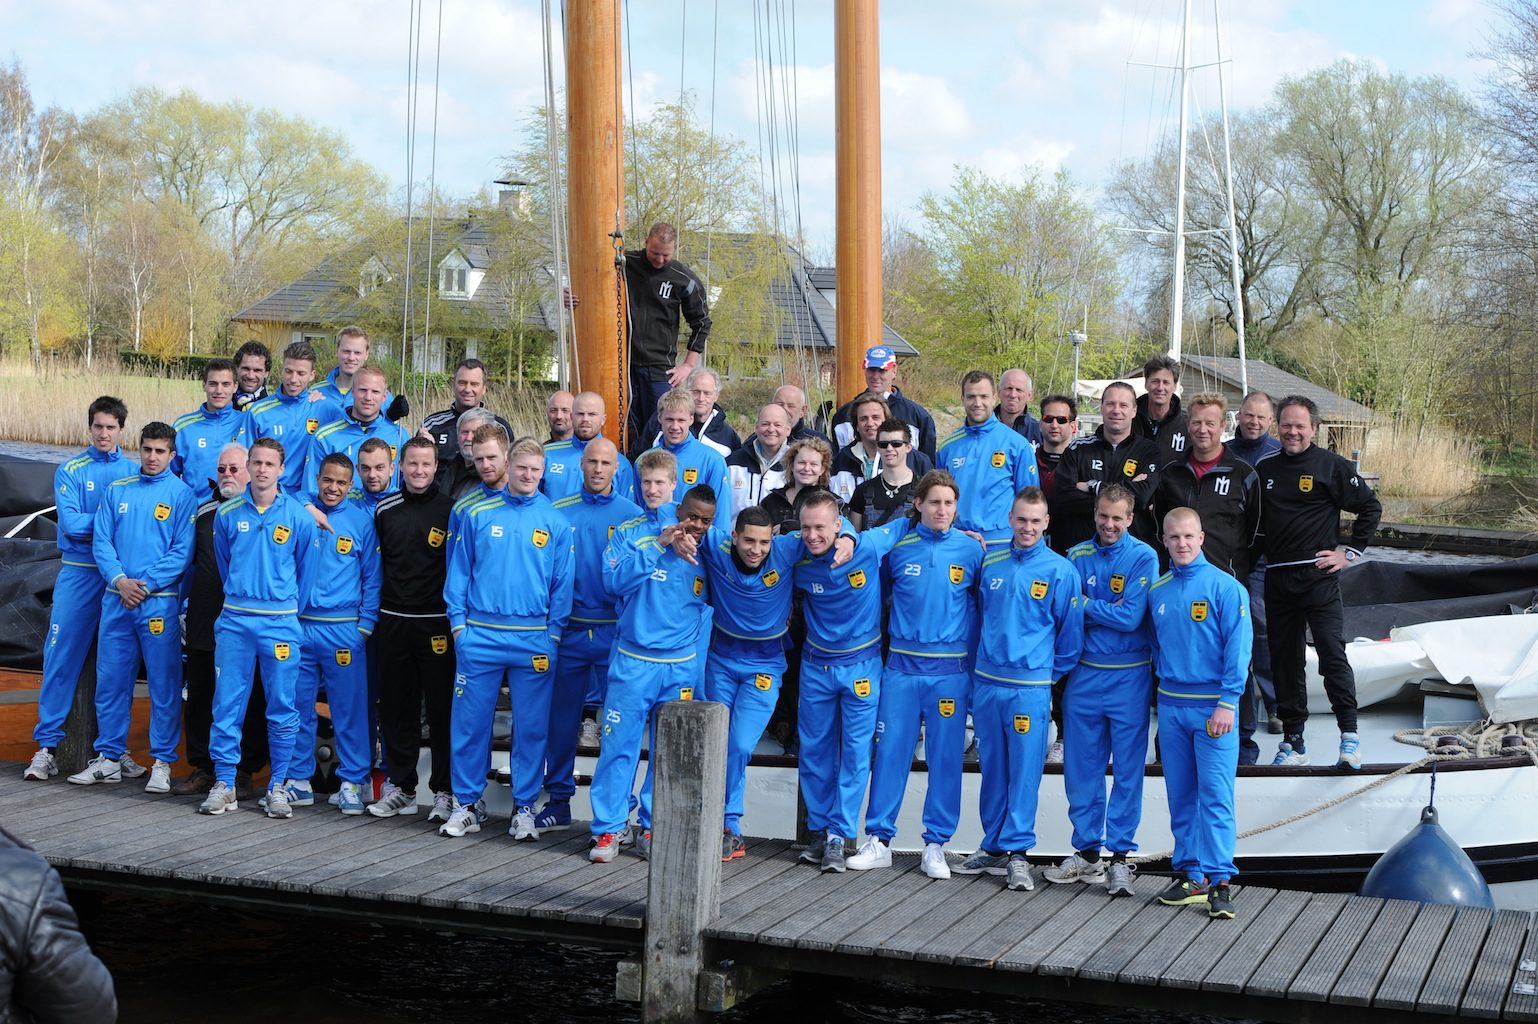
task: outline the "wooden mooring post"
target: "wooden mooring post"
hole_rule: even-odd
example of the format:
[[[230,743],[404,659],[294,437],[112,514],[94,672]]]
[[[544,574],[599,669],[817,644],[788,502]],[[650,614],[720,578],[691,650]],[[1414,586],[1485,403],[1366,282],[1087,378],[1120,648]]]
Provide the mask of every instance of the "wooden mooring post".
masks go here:
[[[100,654],[94,641],[84,662],[74,692],[72,706],[65,724],[65,735],[54,751],[61,774],[67,776],[81,771],[95,754],[94,743],[98,733],[95,699],[97,669],[96,664]]]

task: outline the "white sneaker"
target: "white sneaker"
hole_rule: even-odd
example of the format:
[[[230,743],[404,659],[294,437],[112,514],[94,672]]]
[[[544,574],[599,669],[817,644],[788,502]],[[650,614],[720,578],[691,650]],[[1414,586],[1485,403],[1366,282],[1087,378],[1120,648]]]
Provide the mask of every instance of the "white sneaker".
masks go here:
[[[123,778],[134,779],[143,777],[149,770],[136,763],[129,753],[125,752],[119,760],[120,771]]]
[[[59,773],[55,756],[45,748],[40,748],[32,757],[28,767],[24,770],[23,779],[33,781],[42,781]]]
[[[935,843],[928,843],[924,848],[921,858],[921,870],[930,878],[943,880],[951,878],[951,870],[947,861],[943,845]]]
[[[1062,764],[1064,760],[1064,749],[1062,741],[1054,741],[1051,745],[1047,754],[1045,763],[1050,764]]]
[[[458,806],[454,810],[448,820],[439,829],[439,836],[460,838],[470,833],[480,832],[480,827],[474,807]]]
[[[1047,867],[1044,872],[1044,876],[1049,882],[1062,883],[1081,882],[1087,884],[1104,884],[1106,875],[1107,861],[1101,857],[1092,862],[1087,860],[1076,851],[1057,865]]]
[[[145,786],[145,793],[168,793],[170,789],[170,765],[157,758],[153,763],[150,773],[150,777]]]
[[[98,754],[79,772],[68,777],[68,782],[78,785],[92,785],[100,783],[114,784],[122,782],[123,775],[121,763]]]
[[[578,739],[578,747],[586,749],[598,749],[601,744],[601,736],[598,723],[595,719],[583,719]]]
[[[367,807],[370,814],[377,817],[389,817],[399,815],[414,815],[417,811],[417,803],[415,793],[409,794],[393,783],[386,782],[380,799]]]
[[[877,836],[868,836],[857,852],[846,859],[846,866],[853,870],[867,870],[879,867],[890,867],[892,863],[890,847]]]
[[[539,832],[536,826],[534,813],[532,807],[525,806],[518,809],[512,820],[509,833],[515,841],[532,841],[539,839]]]
[[[435,792],[431,809],[427,817],[428,822],[447,822],[453,814],[454,808],[454,800],[452,794],[447,792]]]

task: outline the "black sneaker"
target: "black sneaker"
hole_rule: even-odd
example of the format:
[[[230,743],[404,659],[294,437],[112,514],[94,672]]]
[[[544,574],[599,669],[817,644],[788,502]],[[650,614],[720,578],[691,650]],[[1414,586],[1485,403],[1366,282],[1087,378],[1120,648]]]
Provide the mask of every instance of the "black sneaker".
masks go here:
[[[1209,900],[1209,889],[1205,884],[1192,881],[1188,879],[1178,879],[1158,895],[1157,902],[1167,906],[1181,906],[1201,904],[1207,904]]]
[[[820,865],[820,871],[824,873],[844,873],[846,869],[846,864],[843,838],[838,836],[829,836],[824,845],[824,850]]]
[[[817,833],[813,837],[809,846],[799,854],[798,859],[800,863],[812,865],[820,865],[824,856],[826,841],[826,833]]]
[[[1235,918],[1235,913],[1232,902],[1231,886],[1226,881],[1212,887],[1209,891],[1207,900],[1209,918],[1231,920]]]
[[[634,845],[634,853],[643,860],[649,859],[652,847],[652,833],[650,829],[638,831]]]
[[[725,862],[746,857],[746,845],[742,837],[727,830],[723,830],[721,860]]]

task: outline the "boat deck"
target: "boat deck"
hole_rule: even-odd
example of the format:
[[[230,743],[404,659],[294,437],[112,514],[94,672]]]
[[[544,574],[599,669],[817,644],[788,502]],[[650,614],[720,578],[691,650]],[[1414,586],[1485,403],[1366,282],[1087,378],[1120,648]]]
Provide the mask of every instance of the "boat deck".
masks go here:
[[[1148,902],[1166,879],[1139,877],[1134,898],[1111,900],[1096,886],[1039,884],[1035,892],[1010,893],[991,875],[932,881],[918,872],[917,857],[898,857],[895,869],[827,877],[797,863],[787,841],[751,840],[748,857],[723,866],[720,915],[704,930],[712,962],[730,960],[769,972],[796,971],[1052,999],[1283,1021],[1322,1019],[1325,1004],[1358,1007],[1365,1020],[1538,1019],[1538,925],[1531,914],[1246,887],[1236,893],[1237,921],[1211,921],[1198,909],[1173,910]],[[202,899],[279,910],[640,949],[647,918],[648,864],[628,854],[611,866],[588,864],[586,830],[548,834],[537,843],[512,843],[500,818],[464,840],[440,839],[421,816],[389,819],[343,818],[325,806],[298,809],[292,821],[269,821],[253,804],[214,819],[193,813],[196,800],[149,796],[133,783],[85,788],[22,781],[20,764],[0,763],[0,803],[8,826],[48,858],[72,886],[142,895]]]

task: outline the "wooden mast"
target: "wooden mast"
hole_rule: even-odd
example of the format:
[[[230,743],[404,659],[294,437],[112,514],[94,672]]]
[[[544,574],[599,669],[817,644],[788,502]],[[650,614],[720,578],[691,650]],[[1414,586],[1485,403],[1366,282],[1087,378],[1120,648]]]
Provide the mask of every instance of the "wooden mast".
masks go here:
[[[621,0],[570,0],[566,8],[567,164],[571,291],[582,300],[573,312],[577,358],[572,374],[573,390],[593,390],[604,396],[608,415],[607,434],[625,451],[628,408],[627,320],[617,288],[623,286],[623,274],[617,272],[614,232],[623,232],[622,124],[623,116],[619,38]]]
[[[836,0],[836,131],[837,205],[836,226],[837,350],[835,368],[835,391],[840,405],[864,390],[864,350],[881,341],[883,325],[879,22],[878,0]]]

